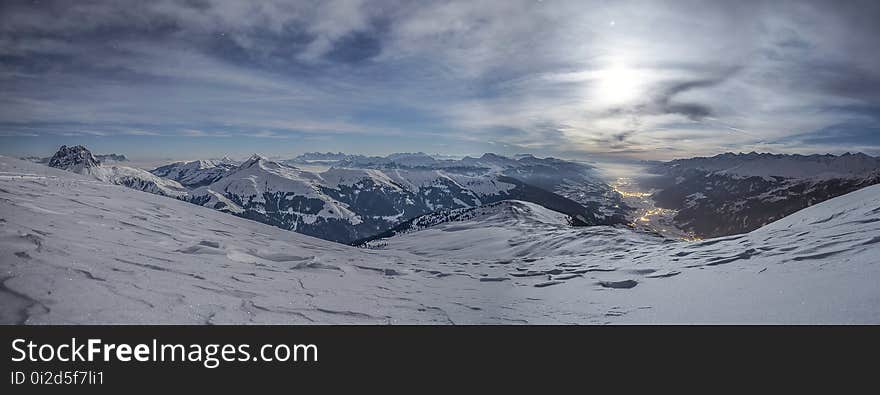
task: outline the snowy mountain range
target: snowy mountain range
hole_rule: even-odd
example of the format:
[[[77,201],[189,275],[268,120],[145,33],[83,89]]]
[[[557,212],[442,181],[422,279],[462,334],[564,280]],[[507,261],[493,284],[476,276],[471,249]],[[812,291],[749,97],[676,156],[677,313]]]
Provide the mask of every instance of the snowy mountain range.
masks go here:
[[[382,233],[408,220],[440,210],[477,207],[484,204],[510,199],[529,201],[566,214],[578,225],[625,224],[627,208],[589,166],[550,158],[541,159],[528,155],[514,159],[492,154],[458,160],[437,160],[424,154],[394,154],[381,158],[335,154],[310,154],[303,157],[318,160],[339,159],[331,169],[319,172],[306,170],[257,155],[241,163],[225,160],[201,160],[171,163],[148,172],[125,166],[106,166],[83,146],[63,147],[49,160],[49,166],[87,175],[102,181],[183,200],[282,228],[338,242],[349,243]]]
[[[229,159],[177,162],[148,171],[118,165],[106,166],[82,146],[64,147],[49,161],[50,166],[88,175],[98,180],[179,199],[271,225],[336,242],[359,244],[406,230],[407,226],[510,199],[530,202],[569,216],[571,224],[578,226],[633,224],[634,209],[624,202],[623,195],[607,184],[589,164],[520,154],[513,158],[488,153],[476,158],[438,159],[423,153],[401,153],[380,157],[334,153],[309,153],[289,161],[278,162],[256,155],[241,163]],[[673,225],[684,233],[703,238],[745,233],[816,203],[880,182],[880,160],[863,154],[822,155],[726,154],[705,158],[692,158],[656,164],[649,170],[657,175],[641,181],[655,190],[652,198],[658,208],[674,210]],[[321,171],[301,169],[290,163],[314,164],[314,160],[333,166]]]
[[[222,176],[213,178],[211,183],[192,190],[186,199],[192,202],[290,230],[334,241],[349,243],[383,232],[409,219],[439,210],[472,207],[508,199],[519,199],[542,204],[570,215],[580,223],[589,225],[623,223],[623,217],[612,210],[602,211],[600,204],[593,202],[582,203],[532,185],[528,181],[540,179],[535,175],[541,168],[527,162],[509,161],[520,167],[446,167],[442,168],[412,167],[399,165],[376,167],[335,167],[320,173],[303,170],[255,155],[237,167],[223,171]],[[164,174],[185,183],[184,178],[174,178],[182,174],[192,175],[197,173],[170,173],[159,168],[153,174]],[[555,162],[549,162],[561,171],[575,172]],[[520,178],[507,175],[510,169],[521,171]],[[592,180],[595,189],[601,189],[602,181]],[[214,171],[217,167],[208,167],[200,173]],[[585,190],[593,184],[583,184]]]
[[[746,154],[727,153],[715,156],[676,160],[655,165],[650,171],[660,176],[644,178],[642,182],[659,190],[653,197],[659,207],[677,210],[674,220],[678,227],[701,237],[715,237],[748,232],[812,205],[880,182],[880,159],[863,154],[825,155],[794,155],[760,154],[754,152]]]
[[[279,162],[257,155],[238,165],[214,161],[179,162],[154,169],[152,174],[177,181],[191,190],[185,200],[290,230],[338,242],[349,243],[376,235],[410,219],[439,210],[474,207],[507,199],[520,199],[543,205],[573,216],[575,223],[589,225],[624,223],[626,208],[603,181],[597,178],[588,166],[551,158],[541,159],[530,156],[513,159],[491,154],[459,160],[438,160],[422,153],[401,153],[379,158],[337,153],[309,153],[289,161]],[[291,163],[312,164],[318,162],[334,165],[329,170],[317,172],[300,169]]]
[[[880,323],[878,295],[880,240],[880,186],[872,186],[819,203],[749,233],[694,242],[674,241],[619,226],[569,227],[569,216],[528,202],[506,201],[463,210],[391,237],[370,249],[351,247],[291,232],[182,201],[97,181],[90,173],[80,174],[0,156],[0,322],[24,324],[129,323],[236,323],[507,324],[700,323]],[[242,176],[262,173],[263,166],[280,176],[293,171],[256,160],[240,170]],[[250,189],[243,181],[234,188]]]

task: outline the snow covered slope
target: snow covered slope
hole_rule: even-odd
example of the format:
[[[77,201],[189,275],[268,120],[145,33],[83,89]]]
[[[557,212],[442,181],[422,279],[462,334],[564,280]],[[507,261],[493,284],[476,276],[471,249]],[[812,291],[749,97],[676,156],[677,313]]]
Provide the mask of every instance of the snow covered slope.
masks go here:
[[[880,186],[873,186],[811,207],[750,234],[693,242],[672,242],[610,227],[563,228],[557,215],[520,203],[510,203],[497,213],[478,216],[487,226],[471,221],[448,222],[399,237],[422,244],[391,249],[393,240],[382,250],[359,249],[304,236],[192,204],[105,183],[85,176],[0,156],[0,323],[465,323],[880,323],[880,264]]]

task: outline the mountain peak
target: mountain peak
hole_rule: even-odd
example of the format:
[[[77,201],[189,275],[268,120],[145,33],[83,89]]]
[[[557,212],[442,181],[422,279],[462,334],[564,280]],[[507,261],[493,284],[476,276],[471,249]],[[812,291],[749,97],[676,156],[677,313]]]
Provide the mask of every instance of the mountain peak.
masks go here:
[[[246,161],[239,166],[240,169],[244,169],[251,168],[256,166],[264,170],[275,170],[283,168],[287,168],[290,166],[285,166],[266,157],[255,153]]]
[[[242,165],[242,167],[248,167],[253,166],[253,165],[262,161],[268,161],[268,159],[260,154],[255,153],[249,157]]]
[[[101,162],[87,149],[81,145],[70,147],[62,145],[49,161],[48,166],[71,171],[78,171],[84,169],[100,166]]]

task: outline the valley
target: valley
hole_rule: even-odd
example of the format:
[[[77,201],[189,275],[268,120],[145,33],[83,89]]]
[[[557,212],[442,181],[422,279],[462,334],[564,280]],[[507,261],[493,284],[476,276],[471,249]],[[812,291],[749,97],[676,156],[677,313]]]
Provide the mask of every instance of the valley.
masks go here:
[[[672,209],[657,207],[652,197],[656,190],[645,190],[634,178],[620,177],[609,183],[615,192],[619,194],[623,202],[634,209],[629,215],[632,228],[650,231],[674,239],[698,241],[699,237],[680,229],[675,225],[674,218],[678,211]]]

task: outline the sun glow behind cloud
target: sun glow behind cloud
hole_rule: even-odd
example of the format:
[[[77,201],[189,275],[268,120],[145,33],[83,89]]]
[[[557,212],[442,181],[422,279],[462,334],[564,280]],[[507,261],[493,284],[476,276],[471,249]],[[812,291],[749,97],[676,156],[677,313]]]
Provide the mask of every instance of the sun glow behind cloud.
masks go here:
[[[608,66],[593,73],[593,87],[591,97],[596,99],[601,103],[610,106],[617,106],[631,104],[642,95],[643,97],[647,77],[645,71],[628,66],[625,61],[618,59],[614,59]]]

